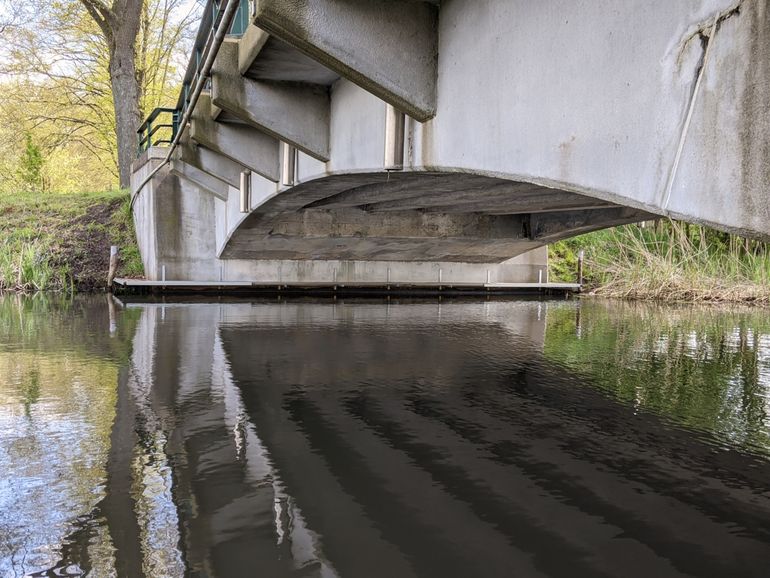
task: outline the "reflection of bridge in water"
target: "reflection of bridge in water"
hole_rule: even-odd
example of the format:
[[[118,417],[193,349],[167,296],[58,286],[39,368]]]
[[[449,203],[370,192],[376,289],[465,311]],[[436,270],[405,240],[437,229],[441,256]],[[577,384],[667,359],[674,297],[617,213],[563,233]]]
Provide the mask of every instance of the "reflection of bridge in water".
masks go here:
[[[770,516],[764,496],[770,467],[739,453],[722,451],[684,431],[603,397],[541,358],[548,303],[414,304],[410,305],[273,303],[130,305],[142,309],[128,370],[122,373],[109,467],[109,495],[103,508],[117,552],[117,563],[127,575],[182,575],[183,561],[194,575],[248,575],[257,570],[270,576],[628,575],[746,575],[770,562]]]

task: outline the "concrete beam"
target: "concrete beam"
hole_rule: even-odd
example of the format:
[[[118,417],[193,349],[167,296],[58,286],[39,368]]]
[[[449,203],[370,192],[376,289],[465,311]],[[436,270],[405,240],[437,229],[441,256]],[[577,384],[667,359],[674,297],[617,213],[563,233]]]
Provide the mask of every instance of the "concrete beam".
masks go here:
[[[327,87],[315,85],[251,80],[241,76],[238,66],[238,41],[228,40],[223,43],[212,70],[212,100],[214,105],[235,116],[252,126],[282,141],[289,143],[309,155],[324,162],[329,161],[330,97]]]
[[[464,238],[509,240],[519,238],[526,238],[526,229],[521,216],[495,216],[468,214],[450,215],[431,214],[417,211],[405,211],[401,213],[373,214],[357,209],[342,209],[334,211],[307,210],[286,214],[271,223],[271,235],[315,237],[349,237],[353,238],[378,237],[437,239]]]
[[[238,68],[241,75],[245,75],[257,57],[269,38],[269,34],[251,23],[242,37],[241,36],[238,52]]]
[[[258,27],[300,50],[317,61],[419,121],[427,121],[436,114],[436,99],[438,35],[438,7],[430,3],[410,0],[261,0],[257,4],[254,22]]]
[[[452,213],[461,212],[481,212],[495,215],[531,213],[557,211],[607,208],[619,206],[610,202],[560,190],[552,190],[539,188],[525,194],[505,197],[479,195],[477,200],[464,199],[458,202],[441,206],[433,205],[425,210],[432,212]]]
[[[605,228],[638,222],[655,218],[655,216],[640,210],[624,207],[591,210],[544,213],[531,214],[529,222],[529,237],[533,240],[549,243],[562,239]]]
[[[179,159],[173,159],[171,162],[171,172],[180,178],[185,179],[193,183],[200,188],[212,194],[222,200],[228,200],[229,188],[228,184],[209,174]]]
[[[317,201],[316,201],[305,208],[324,208],[329,209],[353,207],[413,198],[438,189],[446,190],[463,185],[457,183],[459,177],[453,174],[410,173],[399,173],[399,178],[391,181],[370,183],[361,185]]]
[[[223,155],[264,177],[274,182],[279,180],[279,141],[272,137],[245,125],[219,123],[211,118],[211,99],[209,95],[202,94],[192,116],[191,130],[190,135],[193,140],[207,148]]]
[[[246,168],[241,165],[215,152],[188,142],[179,146],[177,150],[179,159],[192,166],[222,181],[228,185],[238,188],[240,185],[240,174]]]
[[[387,201],[368,205],[364,208],[370,212],[424,209],[433,207],[454,206],[465,204],[478,204],[483,202],[493,206],[498,203],[517,199],[523,202],[535,196],[549,195],[557,195],[561,191],[551,191],[530,183],[506,181],[501,182],[496,179],[489,179],[482,176],[467,182],[464,187],[444,190],[429,190],[425,194],[402,200]]]

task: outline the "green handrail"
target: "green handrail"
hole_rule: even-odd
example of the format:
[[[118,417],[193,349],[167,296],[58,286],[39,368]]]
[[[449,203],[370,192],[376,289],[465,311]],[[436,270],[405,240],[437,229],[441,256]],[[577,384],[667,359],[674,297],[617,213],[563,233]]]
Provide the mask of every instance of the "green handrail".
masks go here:
[[[138,156],[152,146],[157,146],[161,144],[170,144],[175,138],[180,129],[179,122],[183,116],[189,103],[190,87],[194,86],[200,73],[200,68],[204,49],[209,36],[221,20],[222,12],[221,7],[223,0],[208,0],[202,14],[202,18],[185,74],[181,91],[175,108],[163,107],[156,108],[150,113],[137,130],[138,136]],[[248,27],[252,16],[251,8],[253,0],[241,0],[231,25],[228,36],[242,36]],[[152,140],[154,136],[159,129],[171,129],[171,136],[167,139]],[[154,122],[162,115],[171,115],[171,121],[159,124]]]

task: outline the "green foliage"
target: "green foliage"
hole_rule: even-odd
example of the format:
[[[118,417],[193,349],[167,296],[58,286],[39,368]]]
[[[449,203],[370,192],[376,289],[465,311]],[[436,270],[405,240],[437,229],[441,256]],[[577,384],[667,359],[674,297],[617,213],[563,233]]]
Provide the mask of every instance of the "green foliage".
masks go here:
[[[40,147],[33,140],[32,135],[28,132],[25,136],[25,146],[20,160],[19,173],[19,178],[22,185],[27,192],[42,192],[45,188],[45,184],[43,172],[44,164],[43,156]]]
[[[28,193],[18,193],[14,195],[0,195],[0,290],[35,291],[50,290],[71,291],[76,288],[87,289],[102,287],[106,278],[110,244],[120,247],[121,262],[117,274],[128,276],[142,276],[142,264],[135,238],[133,223],[128,206],[129,194],[123,191],[102,193],[81,193],[77,195],[50,194],[43,197]]]
[[[113,244],[117,245],[120,249],[120,273],[125,276],[130,277],[140,277],[144,274],[143,264],[137,243],[129,193],[125,193],[119,207],[113,214],[112,218]]]
[[[42,291],[55,288],[62,288],[68,285],[66,267],[58,268],[54,267],[44,245],[41,241],[19,242],[6,239],[5,242],[0,243],[0,290],[35,291]]]
[[[3,41],[0,45],[0,60],[3,74],[0,80],[3,96],[0,100],[0,193],[46,189],[58,193],[79,192],[85,187],[108,189],[117,185],[117,132],[110,68],[110,39],[81,0],[27,0],[11,4],[20,17],[16,25],[3,28]],[[191,40],[199,22],[200,4],[183,0],[145,0],[133,9],[142,11],[134,62],[139,93],[139,103],[118,103],[121,110],[138,105],[141,116],[159,105],[174,104],[178,95]],[[111,1],[89,3],[99,11],[127,4]],[[119,28],[125,21],[122,17],[107,18],[107,25]]]
[[[651,226],[629,225],[591,233],[552,245],[549,249],[551,279],[558,281],[571,281],[575,279],[577,251],[585,250],[584,279],[587,287],[596,293],[607,296],[642,299],[649,299],[770,302],[770,248],[764,243],[752,241],[704,227],[666,220]]]

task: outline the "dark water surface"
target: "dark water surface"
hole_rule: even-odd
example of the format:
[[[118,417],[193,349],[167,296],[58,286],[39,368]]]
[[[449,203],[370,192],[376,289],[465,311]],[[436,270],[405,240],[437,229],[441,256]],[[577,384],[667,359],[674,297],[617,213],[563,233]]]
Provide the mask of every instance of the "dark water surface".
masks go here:
[[[0,576],[347,576],[770,576],[770,316],[767,310],[739,311],[594,302],[521,301],[473,302],[251,302],[110,304],[106,297],[61,300],[0,297]]]

